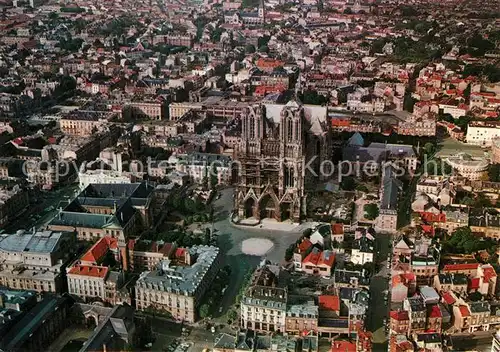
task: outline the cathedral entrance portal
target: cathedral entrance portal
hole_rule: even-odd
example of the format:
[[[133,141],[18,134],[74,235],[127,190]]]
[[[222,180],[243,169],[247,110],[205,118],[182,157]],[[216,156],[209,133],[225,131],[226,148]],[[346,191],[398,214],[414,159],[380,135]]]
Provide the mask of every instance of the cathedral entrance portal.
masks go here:
[[[275,203],[270,195],[266,195],[261,201],[259,206],[260,210],[260,218],[261,220],[265,218],[277,219],[276,208],[276,207]]]
[[[289,203],[282,203],[280,207],[281,219],[281,221],[284,221],[292,218],[291,209],[291,204]]]
[[[245,203],[245,217],[247,218],[254,217],[255,201],[254,199],[250,197],[250,198],[247,199]]]

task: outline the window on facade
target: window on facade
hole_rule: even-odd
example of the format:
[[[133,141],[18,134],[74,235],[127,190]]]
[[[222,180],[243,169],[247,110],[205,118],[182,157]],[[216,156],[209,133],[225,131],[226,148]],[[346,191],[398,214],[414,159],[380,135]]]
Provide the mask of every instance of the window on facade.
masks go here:
[[[249,123],[250,121],[249,136],[252,139],[256,138],[255,137],[255,118],[253,117],[251,117]]]
[[[287,139],[288,141],[292,141],[293,137],[293,122],[291,118],[288,118],[287,123]]]

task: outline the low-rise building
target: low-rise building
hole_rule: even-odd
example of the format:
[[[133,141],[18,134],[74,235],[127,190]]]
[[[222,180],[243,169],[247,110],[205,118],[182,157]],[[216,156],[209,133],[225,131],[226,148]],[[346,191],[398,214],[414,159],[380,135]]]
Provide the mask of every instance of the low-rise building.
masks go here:
[[[137,272],[148,271],[154,271],[159,265],[162,260],[173,256],[177,248],[176,243],[161,243],[154,241],[130,239],[127,244],[128,260],[128,270]]]
[[[477,209],[471,209],[469,216],[469,224],[471,231],[475,233],[479,233],[485,237],[490,238],[497,240],[500,239],[500,214],[494,210],[488,209],[479,208]]]
[[[424,300],[419,296],[413,296],[415,297],[406,298],[403,303],[404,310],[408,311],[410,327],[409,330],[410,333],[419,332],[424,332],[426,325],[426,308]]]
[[[19,216],[25,211],[29,204],[29,200],[27,192],[16,185],[12,188],[6,187],[2,187],[0,190],[0,228],[6,225],[10,221],[14,218]]]
[[[335,260],[335,256],[333,252],[326,250],[323,251],[314,246],[312,250],[303,260],[302,263],[302,272],[313,275],[319,275],[327,277],[330,277]]]
[[[358,265],[363,265],[367,263],[371,263],[374,262],[374,241],[364,235],[358,239],[354,241],[352,250],[351,255],[351,262]]]

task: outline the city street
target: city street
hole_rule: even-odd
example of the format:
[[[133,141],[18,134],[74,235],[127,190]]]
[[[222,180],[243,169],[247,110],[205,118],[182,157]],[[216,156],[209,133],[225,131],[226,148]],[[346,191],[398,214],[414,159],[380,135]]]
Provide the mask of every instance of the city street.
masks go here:
[[[385,328],[388,322],[388,301],[389,303],[390,298],[389,294],[386,301],[384,295],[389,289],[388,275],[391,269],[387,267],[387,258],[390,251],[390,236],[385,234],[376,234],[376,240],[375,247],[377,251],[376,262],[380,269],[372,278],[370,286],[370,296],[371,300],[369,309],[367,326],[369,331],[373,332],[374,350],[381,350],[386,349],[387,339],[385,331]],[[387,319],[386,323],[384,323],[384,319]]]

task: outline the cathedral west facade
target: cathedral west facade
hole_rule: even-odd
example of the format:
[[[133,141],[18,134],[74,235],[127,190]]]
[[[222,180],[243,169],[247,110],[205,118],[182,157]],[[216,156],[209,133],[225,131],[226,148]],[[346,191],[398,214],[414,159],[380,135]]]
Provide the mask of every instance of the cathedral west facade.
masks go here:
[[[242,139],[236,153],[236,171],[235,212],[240,220],[252,218],[259,221],[265,218],[270,218],[279,221],[289,220],[299,223],[306,210],[306,195],[305,190],[309,183],[319,179],[320,175],[315,172],[311,173],[309,169],[319,171],[319,163],[329,157],[327,129],[326,124],[316,119],[306,120],[304,108],[299,102],[292,100],[288,104],[281,106],[281,111],[273,117],[268,116],[266,105],[262,104],[251,105],[242,112]]]

